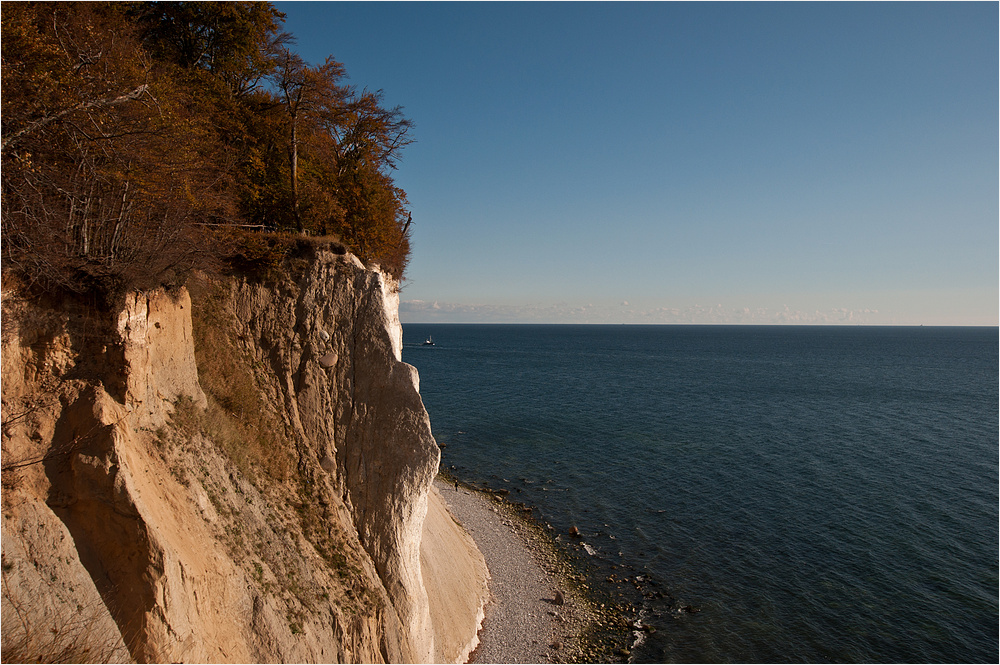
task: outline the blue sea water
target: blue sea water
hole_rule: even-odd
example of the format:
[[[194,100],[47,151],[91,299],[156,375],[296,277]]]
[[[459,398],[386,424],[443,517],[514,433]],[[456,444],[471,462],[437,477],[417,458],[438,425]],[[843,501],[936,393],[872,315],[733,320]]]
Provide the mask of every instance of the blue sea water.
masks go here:
[[[998,662],[998,330],[994,328],[444,325],[405,324],[403,360],[416,366],[436,439],[445,446],[442,464],[462,479],[508,489],[562,534],[577,525],[598,570],[642,577],[642,616],[657,629],[632,651],[637,662]],[[687,604],[701,609],[697,614],[676,611]],[[432,334],[436,346],[421,345]]]

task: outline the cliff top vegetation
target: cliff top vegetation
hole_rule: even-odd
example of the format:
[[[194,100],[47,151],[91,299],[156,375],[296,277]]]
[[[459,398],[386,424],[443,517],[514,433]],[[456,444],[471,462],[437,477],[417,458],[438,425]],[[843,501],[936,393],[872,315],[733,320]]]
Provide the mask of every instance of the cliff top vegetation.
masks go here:
[[[303,234],[336,238],[366,262],[376,263],[399,280],[409,256],[409,216],[405,192],[396,186],[391,175],[411,137],[412,124],[399,107],[385,108],[382,93],[350,85],[344,66],[332,58],[312,66],[293,51],[294,37],[282,30],[283,14],[267,2],[208,3],[196,2],[67,3],[35,2],[4,5],[2,18],[2,224],[4,273],[43,289],[107,295],[180,281],[190,268],[253,269],[281,259]]]

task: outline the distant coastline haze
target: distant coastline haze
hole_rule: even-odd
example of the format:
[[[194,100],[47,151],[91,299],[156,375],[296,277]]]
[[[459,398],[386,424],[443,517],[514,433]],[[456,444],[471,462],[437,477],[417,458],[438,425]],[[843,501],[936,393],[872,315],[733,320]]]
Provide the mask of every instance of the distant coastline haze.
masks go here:
[[[383,89],[387,106],[401,105],[416,127],[394,178],[407,195],[412,213],[412,255],[401,294],[400,317],[405,322],[750,323],[918,325],[997,325],[1000,315],[998,205],[998,7],[996,3],[351,3],[277,3],[302,57],[315,64],[330,55],[344,64],[358,88]]]

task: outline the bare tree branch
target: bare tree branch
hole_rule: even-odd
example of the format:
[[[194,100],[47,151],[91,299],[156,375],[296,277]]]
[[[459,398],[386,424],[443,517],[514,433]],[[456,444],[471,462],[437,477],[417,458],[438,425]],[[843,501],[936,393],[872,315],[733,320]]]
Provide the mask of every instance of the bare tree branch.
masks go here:
[[[81,102],[56,114],[45,117],[31,123],[10,135],[3,138],[0,147],[0,152],[5,151],[26,135],[39,130],[68,115],[77,111],[111,107],[139,99],[144,94],[148,91],[148,84],[142,84],[133,90],[120,96]]]

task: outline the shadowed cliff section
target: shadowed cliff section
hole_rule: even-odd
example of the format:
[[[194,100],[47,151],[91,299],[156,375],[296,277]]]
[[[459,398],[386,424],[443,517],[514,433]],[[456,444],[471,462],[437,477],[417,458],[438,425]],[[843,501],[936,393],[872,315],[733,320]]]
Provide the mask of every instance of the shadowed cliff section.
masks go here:
[[[104,312],[77,300],[39,301],[10,290],[3,293],[3,645],[5,661],[15,651],[72,653],[76,659],[199,662],[311,662],[452,661],[465,658],[474,645],[486,593],[483,559],[456,523],[436,517],[432,536],[424,536],[428,502],[441,510],[430,490],[440,457],[419,395],[416,370],[401,362],[396,285],[378,271],[365,269],[353,256],[319,249],[311,257],[290,259],[267,279],[195,278],[187,289],[130,294],[120,312]],[[462,573],[436,582],[429,598],[420,557],[439,570],[452,558]],[[85,608],[92,627],[73,632],[71,620]]]

